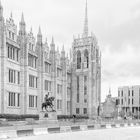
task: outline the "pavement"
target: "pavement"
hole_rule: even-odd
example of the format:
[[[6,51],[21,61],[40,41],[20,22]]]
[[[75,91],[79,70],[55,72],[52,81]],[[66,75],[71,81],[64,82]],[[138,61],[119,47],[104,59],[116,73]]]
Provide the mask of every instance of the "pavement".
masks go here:
[[[92,130],[84,131],[80,131],[64,133],[59,133],[47,134],[35,136],[21,137],[16,138],[12,138],[12,140],[44,140],[76,140],[140,140],[140,126],[136,126],[134,127],[127,127],[119,128],[103,129]]]
[[[74,133],[80,131],[83,133],[85,133],[84,131],[88,132],[89,131],[95,131],[100,132],[96,130],[98,130],[111,129],[109,130],[124,128],[133,127],[131,128],[140,127],[140,123],[137,119],[137,123],[136,121],[128,122],[125,121],[117,123],[118,122],[110,122],[94,123],[91,121],[86,122],[79,123],[81,122],[73,123],[67,122],[65,121],[61,123],[52,123],[48,124],[45,122],[43,122],[43,124],[39,121],[41,124],[27,125],[27,123],[25,126],[25,122],[12,122],[14,125],[6,127],[0,127],[0,139],[11,139],[25,137],[27,138],[27,136],[29,137],[33,136],[46,135],[46,134],[50,136],[52,134],[61,133],[59,134],[69,133],[73,135],[72,132]],[[48,137],[47,135],[46,137]]]

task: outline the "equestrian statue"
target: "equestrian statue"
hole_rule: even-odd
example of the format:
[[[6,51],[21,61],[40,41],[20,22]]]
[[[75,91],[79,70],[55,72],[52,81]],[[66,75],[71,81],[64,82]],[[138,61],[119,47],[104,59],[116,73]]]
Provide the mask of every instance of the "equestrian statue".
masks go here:
[[[45,95],[44,102],[42,104],[42,112],[45,107],[45,109],[48,113],[48,109],[47,111],[48,107],[52,109],[51,111],[54,112],[56,111],[53,109],[54,104],[53,106],[53,102],[55,98],[56,97],[49,97],[49,93]]]

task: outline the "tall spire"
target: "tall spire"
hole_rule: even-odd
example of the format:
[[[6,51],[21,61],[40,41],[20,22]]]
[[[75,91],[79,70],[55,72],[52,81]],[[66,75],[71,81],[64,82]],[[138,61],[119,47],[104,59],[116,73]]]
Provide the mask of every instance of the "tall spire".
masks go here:
[[[88,36],[88,16],[87,12],[88,14],[87,9],[87,0],[86,1],[85,14],[84,29],[83,36],[86,37]]]

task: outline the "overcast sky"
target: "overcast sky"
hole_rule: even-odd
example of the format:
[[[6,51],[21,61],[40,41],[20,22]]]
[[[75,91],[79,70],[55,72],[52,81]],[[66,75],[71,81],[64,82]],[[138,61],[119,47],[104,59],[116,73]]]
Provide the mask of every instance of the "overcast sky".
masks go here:
[[[89,28],[89,32],[93,32],[96,36],[102,52],[102,101],[108,93],[110,87],[113,96],[117,96],[117,91],[119,86],[128,85],[140,85],[140,0],[88,0],[88,12]],[[2,4],[4,8],[4,16],[8,19],[12,10],[14,21],[18,25],[21,18],[21,14],[23,11],[25,20],[27,27],[27,31],[29,31],[32,25],[34,35],[36,36],[40,24],[43,36],[43,41],[47,37],[49,45],[53,35],[56,46],[59,46],[60,50],[61,50],[63,44],[65,45],[65,49],[69,49],[71,46],[73,38],[73,35],[77,36],[83,32],[84,17],[85,7],[85,0],[1,0]]]

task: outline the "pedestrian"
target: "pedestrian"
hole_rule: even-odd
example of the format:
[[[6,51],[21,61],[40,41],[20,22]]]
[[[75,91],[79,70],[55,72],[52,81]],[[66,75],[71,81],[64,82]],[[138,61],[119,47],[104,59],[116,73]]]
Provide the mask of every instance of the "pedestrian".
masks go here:
[[[75,124],[76,115],[73,114],[73,121]]]

